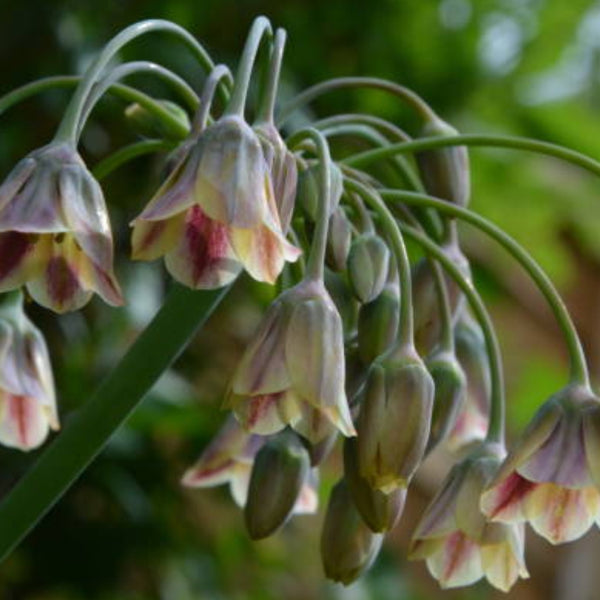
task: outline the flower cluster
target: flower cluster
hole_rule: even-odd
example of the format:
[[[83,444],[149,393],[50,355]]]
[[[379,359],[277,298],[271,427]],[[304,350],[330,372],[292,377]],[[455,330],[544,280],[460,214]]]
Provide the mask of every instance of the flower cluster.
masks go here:
[[[503,592],[528,575],[524,557],[524,522],[554,544],[575,540],[600,520],[600,399],[592,392],[579,340],[553,287],[527,253],[491,224],[469,210],[470,178],[468,150],[453,139],[459,134],[413,93],[388,81],[378,84],[418,108],[420,148],[413,165],[395,161],[407,182],[417,182],[427,195],[391,187],[384,169],[371,169],[370,160],[391,158],[404,148],[391,145],[378,129],[399,132],[395,125],[368,116],[344,115],[290,132],[274,120],[285,34],[260,17],[253,26],[232,86],[227,68],[217,65],[208,74],[193,118],[174,103],[158,101],[126,111],[132,120],[176,147],[166,179],[132,222],[131,250],[134,260],[163,260],[173,279],[195,291],[227,287],[244,271],[254,280],[277,286],[277,292],[229,380],[222,406],[231,411],[217,434],[181,481],[186,487],[201,488],[228,483],[253,540],[273,535],[294,514],[314,513],[318,507],[318,470],[342,434],[344,474],[331,491],[320,541],[325,576],[349,585],[373,563],[385,536],[400,520],[408,493],[428,452],[444,445],[458,460],[413,532],[410,556],[423,561],[442,587],[466,586],[484,577]],[[78,153],[77,140],[96,101],[129,68],[109,67],[113,43],[84,76],[54,140],[21,160],[0,186],[0,297],[0,443],[25,450],[39,446],[58,423],[52,374],[45,341],[24,313],[22,287],[34,301],[58,313],[81,309],[95,293],[114,307],[124,302],[114,271],[111,223],[101,187]],[[504,442],[502,366],[493,328],[476,290],[454,217],[465,218],[502,241],[542,289],[567,337],[573,367],[571,381],[540,408],[519,442],[506,454]],[[332,157],[328,138],[334,134],[365,135],[369,141],[380,140],[380,148],[359,156]],[[253,122],[245,119],[246,98],[260,45],[266,38],[268,63]],[[334,80],[289,103],[288,112],[319,93],[361,81]],[[402,232],[421,244],[427,256],[411,266]],[[226,100],[220,113],[212,104],[218,89]]]

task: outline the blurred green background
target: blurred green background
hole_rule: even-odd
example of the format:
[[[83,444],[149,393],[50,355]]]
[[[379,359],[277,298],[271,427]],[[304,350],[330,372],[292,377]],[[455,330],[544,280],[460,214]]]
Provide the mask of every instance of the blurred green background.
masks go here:
[[[324,582],[318,556],[321,516],[298,517],[270,540],[253,544],[245,535],[241,515],[224,488],[194,492],[180,488],[179,477],[206,444],[225,415],[219,410],[220,394],[273,291],[244,278],[204,331],[71,490],[0,569],[0,597],[10,600],[291,599],[478,599],[502,597],[483,582],[466,590],[441,592],[422,564],[405,560],[410,530],[448,467],[443,458],[431,461],[416,480],[401,525],[390,535],[372,571],[348,589]],[[287,95],[331,76],[372,75],[393,79],[414,89],[461,131],[512,134],[541,138],[600,157],[600,5],[589,0],[371,0],[367,2],[304,0],[146,0],[142,1],[4,0],[0,5],[1,94],[40,76],[79,73],[113,33],[136,20],[152,17],[170,18],[193,32],[219,61],[235,66],[251,19],[262,13],[289,32],[284,78]],[[527,246],[559,286],[581,332],[596,382],[600,368],[600,235],[599,184],[589,174],[555,160],[513,151],[472,150],[473,208],[491,218]],[[161,160],[142,157],[106,180],[105,185],[119,255],[117,270],[130,303],[115,311],[94,300],[82,313],[58,317],[32,305],[29,311],[48,337],[55,367],[62,418],[65,423],[156,310],[168,281],[161,266],[128,263],[128,224],[160,182]],[[498,327],[507,368],[510,436],[523,427],[539,403],[565,382],[566,370],[562,340],[542,300],[521,271],[489,241],[465,229],[464,246]],[[518,583],[507,597],[520,599],[597,598],[600,574],[593,559],[600,555],[600,537],[595,530],[579,542],[556,549],[529,535],[527,557],[531,580]],[[30,100],[0,117],[0,178],[24,153],[50,140],[69,94],[59,89]],[[91,164],[132,139],[120,100],[104,99],[83,139],[83,152]],[[342,92],[329,95],[314,106],[320,116],[362,109],[385,117],[416,133],[410,113],[381,92]],[[180,44],[167,36],[153,35],[129,46],[122,57],[161,61],[199,86],[203,76]],[[0,492],[5,494],[36,457],[1,448]],[[329,461],[322,477],[322,504],[340,469],[339,451]],[[131,81],[159,97],[168,97],[168,91],[145,77]]]

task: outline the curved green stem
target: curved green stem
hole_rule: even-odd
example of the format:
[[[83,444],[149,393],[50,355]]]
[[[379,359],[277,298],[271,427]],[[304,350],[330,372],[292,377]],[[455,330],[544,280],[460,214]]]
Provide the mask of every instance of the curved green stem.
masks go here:
[[[327,128],[332,126],[348,124],[356,125],[357,124],[368,125],[378,130],[390,139],[394,139],[400,141],[409,141],[413,139],[403,130],[391,122],[376,116],[364,113],[348,113],[344,114],[340,114],[320,119],[311,123],[312,126],[318,129]]]
[[[192,127],[192,134],[197,135],[206,127],[214,99],[215,93],[221,80],[231,77],[230,70],[224,65],[217,65],[210,73],[205,82],[200,100],[200,105],[193,122]]]
[[[161,140],[143,140],[124,147],[113,153],[101,161],[92,169],[92,173],[97,180],[102,180],[119,167],[133,159],[143,155],[157,152],[173,150],[177,143]]]
[[[406,249],[399,227],[389,209],[378,193],[364,185],[351,179],[345,179],[345,188],[360,195],[365,202],[370,205],[372,209],[379,217],[386,234],[392,245],[398,268],[400,283],[400,314],[398,332],[398,341],[400,347],[414,348],[414,330],[412,300],[411,268]]]
[[[158,19],[152,19],[139,22],[124,29],[108,42],[100,54],[87,70],[75,92],[67,108],[64,116],[55,136],[55,140],[69,142],[75,144],[81,115],[92,88],[105,67],[119,50],[134,39],[151,32],[160,31],[171,33],[179,37],[192,51],[203,67],[209,72],[214,66],[213,62],[208,54],[199,42],[186,30],[172,22]]]
[[[172,87],[182,98],[193,111],[198,106],[199,100],[197,94],[184,80],[174,73],[162,66],[148,61],[134,61],[117,66],[109,74],[95,84],[90,93],[86,101],[80,117],[77,135],[78,139],[93,109],[102,96],[113,84],[122,79],[131,75],[136,74],[145,73],[154,75],[160,78]]]
[[[177,137],[182,138],[186,136],[188,132],[181,122],[159,103],[150,96],[130,86],[119,84],[113,84],[107,91],[129,102],[135,102],[159,119],[175,133]],[[32,82],[14,90],[0,98],[0,115],[19,102],[25,100],[34,95],[50,89],[59,87],[70,88],[78,85],[82,78],[78,76],[53,76]]]
[[[390,93],[406,102],[425,119],[436,117],[435,113],[423,99],[409,89],[394,82],[378,78],[364,77],[347,77],[328,80],[305,90],[286,104],[280,112],[277,119],[279,126],[283,125],[292,113],[322,95],[331,91],[348,88],[374,88]]]
[[[403,233],[418,242],[429,255],[436,261],[440,263],[447,272],[461,288],[471,306],[476,317],[480,324],[484,336],[489,359],[491,387],[490,407],[490,419],[486,439],[489,443],[498,443],[504,445],[505,397],[501,354],[497,338],[490,318],[481,299],[470,282],[462,275],[460,271],[436,244],[420,232],[408,226],[400,224]]]
[[[267,75],[266,84],[257,111],[256,122],[261,123],[274,124],[274,115],[277,93],[279,85],[282,64],[287,35],[284,29],[276,29],[269,65],[269,70]]]
[[[310,128],[294,134],[294,144],[290,143],[290,147],[294,146],[307,139],[311,139],[316,147],[316,152],[319,162],[319,203],[316,227],[306,267],[306,277],[313,280],[322,281],[324,274],[324,266],[331,205],[331,175],[330,170],[331,160],[328,143],[323,134],[315,129]]]
[[[578,335],[569,313],[554,286],[543,270],[524,248],[505,232],[488,220],[469,210],[423,194],[393,190],[381,190],[380,194],[384,199],[403,202],[412,205],[427,206],[467,222],[486,233],[497,241],[523,266],[547,301],[564,335],[570,359],[570,378],[572,382],[589,386],[589,376],[584,352]]]
[[[118,364],[81,408],[67,423],[63,430],[44,451],[36,463],[21,479],[0,504],[0,561],[4,559],[61,497],[103,448],[114,433],[141,401],[159,377],[175,359],[193,336],[203,325],[230,289],[199,292],[175,285],[162,307],[148,326],[139,336]]]
[[[576,151],[546,142],[521,137],[470,134],[457,134],[459,135],[422,138],[360,153],[347,158],[341,162],[356,168],[362,168],[375,161],[387,158],[392,155],[400,153],[412,152],[448,146],[471,146],[504,147],[534,152],[562,159],[585,169],[596,175],[600,175],[600,162]]]
[[[272,38],[272,31],[270,23],[266,17],[260,16],[255,19],[248,35],[238,70],[236,75],[235,82],[230,101],[225,111],[226,115],[244,116],[244,110],[251,76],[261,43],[265,34]]]

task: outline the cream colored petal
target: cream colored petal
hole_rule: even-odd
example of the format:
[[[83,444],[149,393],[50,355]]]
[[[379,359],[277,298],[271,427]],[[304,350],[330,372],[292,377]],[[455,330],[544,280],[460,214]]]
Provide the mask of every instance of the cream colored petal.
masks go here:
[[[11,231],[0,233],[0,292],[9,291],[20,287],[36,275],[40,267],[40,247],[42,251],[46,244],[42,236]]]
[[[483,569],[486,577],[491,584],[498,589],[507,593],[519,577],[527,578],[528,574],[521,557],[516,557],[510,544],[507,540],[506,542],[492,545],[486,545],[481,548],[481,556]]]
[[[301,416],[299,405],[298,401],[290,391],[277,393],[252,396],[240,396],[232,394],[229,399],[229,403],[236,417],[246,431],[261,435],[270,435],[282,430],[288,425],[294,425]]]
[[[478,545],[469,539],[463,534],[457,531],[446,537],[442,546],[432,555],[427,558],[427,565],[430,572],[439,582],[442,588],[452,588],[470,585],[480,579],[483,575],[483,569]]]
[[[313,514],[317,512],[319,504],[318,489],[319,478],[317,469],[312,469],[301,489],[293,509],[292,514]]]
[[[526,519],[524,507],[528,497],[532,494],[538,484],[536,484],[524,478],[517,473],[514,473],[492,487],[487,489],[482,495],[480,505],[482,510],[489,518],[503,522],[520,522]]]
[[[238,463],[232,474],[230,481],[230,492],[236,504],[240,507],[244,507],[247,499],[250,479],[252,470],[252,464],[246,464]]]
[[[36,448],[44,442],[49,432],[49,424],[46,412],[41,404],[35,399],[25,396],[18,396],[3,392],[0,395],[0,444],[26,451]]]
[[[174,248],[180,238],[184,233],[185,215],[185,211],[168,219],[160,221],[146,221],[139,219],[133,222],[133,227],[131,243],[132,247],[132,259],[150,261],[161,257]]]

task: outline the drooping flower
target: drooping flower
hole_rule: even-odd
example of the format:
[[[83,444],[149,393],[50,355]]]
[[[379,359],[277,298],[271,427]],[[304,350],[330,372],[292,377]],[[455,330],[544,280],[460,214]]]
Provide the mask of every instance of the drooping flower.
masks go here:
[[[77,309],[87,303],[95,291],[109,304],[120,305],[124,302],[113,272],[113,249],[111,229],[102,190],[90,173],[74,148],[66,143],[53,143],[33,152],[17,164],[0,188],[0,292],[15,289],[25,284],[31,296],[39,303],[59,313]]]
[[[57,413],[53,377],[46,343],[41,333],[26,316],[22,307],[22,296],[20,292],[14,292],[3,297],[0,307],[0,444],[24,450],[31,450],[42,444],[51,429],[59,430],[59,422]]]
[[[528,578],[528,573],[524,563],[524,529],[522,524],[489,523],[479,508],[480,493],[493,476],[501,461],[503,453],[499,448],[488,445],[479,448],[451,470],[437,495],[429,505],[416,528],[411,544],[410,559],[425,559],[429,570],[444,589],[469,585],[484,577],[494,586],[503,591],[508,591],[519,577]]]
[[[263,436],[247,433],[231,414],[211,442],[193,465],[186,471],[182,479],[182,484],[188,487],[199,488],[207,488],[229,483],[231,494],[237,505],[242,507],[246,504],[250,479],[254,460],[258,452],[263,446],[267,438]],[[301,490],[293,510],[294,514],[314,513],[317,509],[318,501],[316,490],[316,478],[314,472],[307,479]]]
[[[252,341],[246,350],[233,377],[226,402],[247,431],[265,435],[276,433],[288,424],[312,443],[317,443],[327,437],[337,428],[347,437],[355,434],[344,387],[345,375],[344,348],[341,319],[322,282],[308,279],[280,295],[268,310]]]
[[[483,494],[480,504],[483,510],[492,520],[510,523],[529,522],[536,532],[555,545],[580,538],[600,517],[600,484],[598,432],[596,426],[600,412],[600,402],[587,386],[569,385],[549,399],[537,412],[521,438]]]
[[[226,116],[204,130],[198,137],[187,142],[180,160],[143,212],[133,221],[132,254],[134,259],[151,260],[164,256],[167,269],[175,279],[190,287],[204,289],[221,287],[232,281],[243,267],[256,280],[274,283],[286,262],[296,260],[301,252],[285,239],[276,205],[271,178],[259,139],[247,123],[238,116]]]

